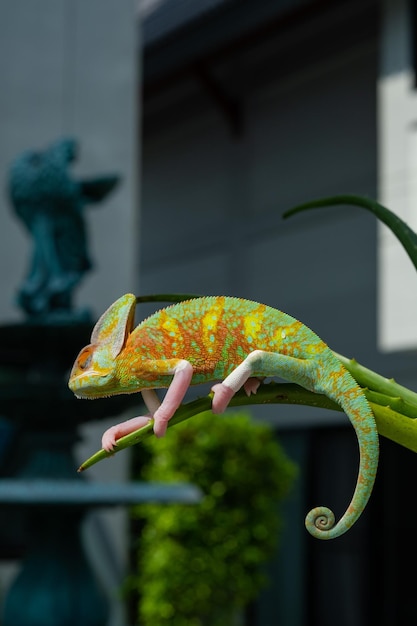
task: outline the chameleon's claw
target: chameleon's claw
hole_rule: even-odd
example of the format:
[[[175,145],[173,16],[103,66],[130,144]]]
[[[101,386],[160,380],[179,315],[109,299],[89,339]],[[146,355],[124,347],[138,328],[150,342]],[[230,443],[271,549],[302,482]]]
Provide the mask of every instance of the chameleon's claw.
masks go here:
[[[102,443],[101,441],[102,448],[108,452],[112,452],[114,448],[117,443],[117,436],[116,438],[117,430],[117,426],[113,426],[106,430],[102,437]]]
[[[255,377],[251,377],[244,383],[243,387],[248,398],[251,394],[256,394],[262,381],[259,378]]]
[[[158,438],[165,436],[168,425],[168,422],[171,416],[161,414],[157,411],[154,416],[154,428],[153,428],[155,436]]]

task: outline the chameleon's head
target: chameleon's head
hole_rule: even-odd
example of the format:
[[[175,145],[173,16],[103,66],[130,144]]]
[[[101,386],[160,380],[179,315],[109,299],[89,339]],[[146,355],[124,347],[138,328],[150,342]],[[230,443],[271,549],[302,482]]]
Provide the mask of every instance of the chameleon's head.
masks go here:
[[[99,319],[92,332],[91,343],[82,349],[75,361],[69,379],[69,387],[78,398],[96,398],[129,392],[122,388],[119,377],[119,371],[117,359],[125,347],[126,341],[133,327],[136,297],[130,293],[118,299]]]
[[[112,356],[110,346],[106,345],[102,346],[91,344],[82,349],[75,361],[70,376],[69,383],[69,387],[78,398],[93,398],[113,395],[117,389],[117,371]]]

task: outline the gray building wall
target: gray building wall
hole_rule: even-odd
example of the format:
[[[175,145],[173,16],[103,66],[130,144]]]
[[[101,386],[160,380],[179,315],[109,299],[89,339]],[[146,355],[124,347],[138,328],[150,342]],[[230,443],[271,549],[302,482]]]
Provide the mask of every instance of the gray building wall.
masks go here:
[[[338,53],[337,49],[328,58],[288,76],[274,78],[272,70],[267,81],[242,95],[244,106],[244,131],[239,139],[234,139],[221,111],[203,93],[186,102],[176,119],[165,108],[159,130],[151,101],[145,111],[141,229],[141,293],[170,291],[236,295],[262,301],[294,315],[312,328],[337,351],[367,361],[376,351],[376,224],[373,218],[354,208],[317,211],[283,222],[282,212],[298,203],[322,196],[347,192],[376,196],[376,44],[372,40]],[[282,426],[292,410],[263,408],[262,412]],[[152,122],[152,130],[146,130],[147,115]],[[226,86],[229,76],[224,69]]]
[[[193,35],[184,30],[174,38],[145,53],[140,293],[183,292],[236,295],[264,302],[292,314],[316,331],[333,349],[415,389],[415,357],[405,352],[381,353],[377,344],[378,310],[377,222],[373,216],[355,207],[317,210],[282,221],[282,213],[298,203],[334,194],[351,193],[379,198],[378,84],[381,54],[379,2],[328,2],[324,11],[290,24],[274,36],[247,37],[247,45],[233,45],[204,54],[203,26],[196,24]],[[282,551],[270,570],[270,585],[257,610],[257,624],[294,626],[339,621],[345,625],[366,626],[378,615],[388,625],[391,617],[409,609],[405,596],[396,591],[388,594],[382,610],[378,593],[371,596],[375,579],[389,590],[400,571],[390,568],[379,548],[385,539],[392,559],[398,558],[398,544],[389,540],[393,529],[380,511],[386,510],[388,489],[393,501],[397,490],[392,485],[407,451],[396,448],[393,454],[383,446],[377,489],[373,502],[352,531],[330,546],[310,540],[302,526],[307,501],[314,505],[332,493],[334,504],[344,510],[356,479],[357,459],[355,436],[345,415],[306,407],[249,407],[253,415],[274,425],[287,450],[300,465],[299,489],[287,507]],[[231,124],[232,106],[237,105],[243,112],[243,129],[237,138]],[[200,53],[175,67],[176,55],[194,44]],[[166,77],[161,76],[162,57],[170,61]],[[146,69],[154,60],[159,76]],[[201,69],[214,81],[208,86]],[[317,492],[311,493],[314,473]],[[143,306],[143,316],[152,309]]]
[[[23,275],[29,250],[26,234],[11,214],[5,193],[6,176],[11,160],[24,150],[41,147],[64,135],[73,135],[81,141],[81,156],[73,172],[83,176],[91,176],[116,171],[122,175],[123,183],[98,210],[86,210],[91,233],[91,254],[97,270],[90,274],[77,295],[77,302],[99,313],[124,290],[132,289],[135,256],[137,163],[137,137],[136,133],[138,62],[137,52],[138,40],[133,1],[121,4],[111,0],[82,2],[70,0],[46,0],[28,5],[5,0],[0,4],[0,110],[1,128],[0,170],[2,174],[2,241],[0,263],[0,278],[2,289],[1,320],[14,319],[18,314],[13,302],[13,294]]]
[[[85,177],[111,173],[120,173],[123,182],[99,207],[87,208],[86,215],[90,236],[90,251],[95,266],[75,295],[77,306],[90,308],[96,317],[121,294],[134,289],[138,249],[137,206],[138,166],[137,103],[139,75],[138,38],[135,2],[112,0],[42,0],[32,3],[3,0],[0,4],[0,169],[2,189],[0,223],[0,322],[8,322],[22,318],[14,304],[15,291],[23,278],[30,252],[30,239],[12,214],[6,192],[7,173],[11,161],[24,150],[42,148],[62,136],[75,136],[81,143],[80,158],[73,170],[74,175]],[[90,515],[85,527],[87,544],[97,572],[110,597],[112,606],[111,625],[118,626],[124,623],[123,608],[119,595],[120,585],[126,571],[127,531],[125,511],[115,510],[105,514]],[[110,466],[103,464],[90,473],[89,478],[109,481],[126,480],[129,454],[118,456]],[[100,447],[101,433],[108,424],[100,423],[85,427],[78,451],[78,460],[82,461]],[[3,596],[20,564],[1,562],[0,585]],[[74,346],[74,359],[81,346]]]

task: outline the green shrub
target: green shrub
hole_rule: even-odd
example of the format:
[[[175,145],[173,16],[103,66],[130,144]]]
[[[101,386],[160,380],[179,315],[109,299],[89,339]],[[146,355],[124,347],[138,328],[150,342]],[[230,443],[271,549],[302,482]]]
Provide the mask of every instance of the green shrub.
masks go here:
[[[142,505],[135,508],[135,515],[144,519],[144,527],[139,541],[138,560],[138,574],[134,581],[140,593],[139,622],[144,626],[228,626],[236,610],[255,598],[265,580],[260,566],[269,558],[276,546],[280,527],[279,502],[287,493],[295,475],[295,467],[282,450],[270,427],[252,422],[247,414],[216,416],[209,411],[173,428],[163,440],[149,439],[144,445],[149,455],[140,478],[153,481],[185,481],[194,483],[202,489],[204,497],[200,505]]]

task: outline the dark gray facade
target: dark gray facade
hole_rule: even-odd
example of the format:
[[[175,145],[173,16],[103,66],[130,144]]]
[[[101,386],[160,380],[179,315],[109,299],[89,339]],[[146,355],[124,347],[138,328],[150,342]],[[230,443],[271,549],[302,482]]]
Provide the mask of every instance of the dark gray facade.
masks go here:
[[[294,315],[315,330],[333,349],[415,388],[415,357],[405,352],[381,353],[378,344],[379,302],[378,227],[373,216],[353,207],[320,210],[282,221],[282,213],[298,203],[333,194],[352,193],[378,198],[380,190],[378,84],[381,62],[381,18],[385,2],[347,2],[275,3],[275,13],[248,28],[250,10],[273,11],[273,3],[230,2],[145,46],[144,57],[140,293],[187,292],[236,295],[264,302]],[[300,465],[300,480],[288,507],[283,547],[271,569],[271,586],[247,615],[247,625],[309,626],[336,623],[346,626],[411,623],[417,617],[398,581],[402,567],[414,557],[405,556],[400,527],[388,512],[391,502],[414,513],[413,503],[397,483],[401,471],[416,472],[415,456],[389,442],[382,441],[381,467],[373,499],[359,522],[344,538],[324,544],[306,536],[302,518],[311,505],[331,501],[341,515],[353,490],[358,461],[355,436],[345,416],[316,410],[279,406],[253,409],[254,415],[275,425],[281,441]],[[231,35],[226,42],[220,38],[225,30]]]

